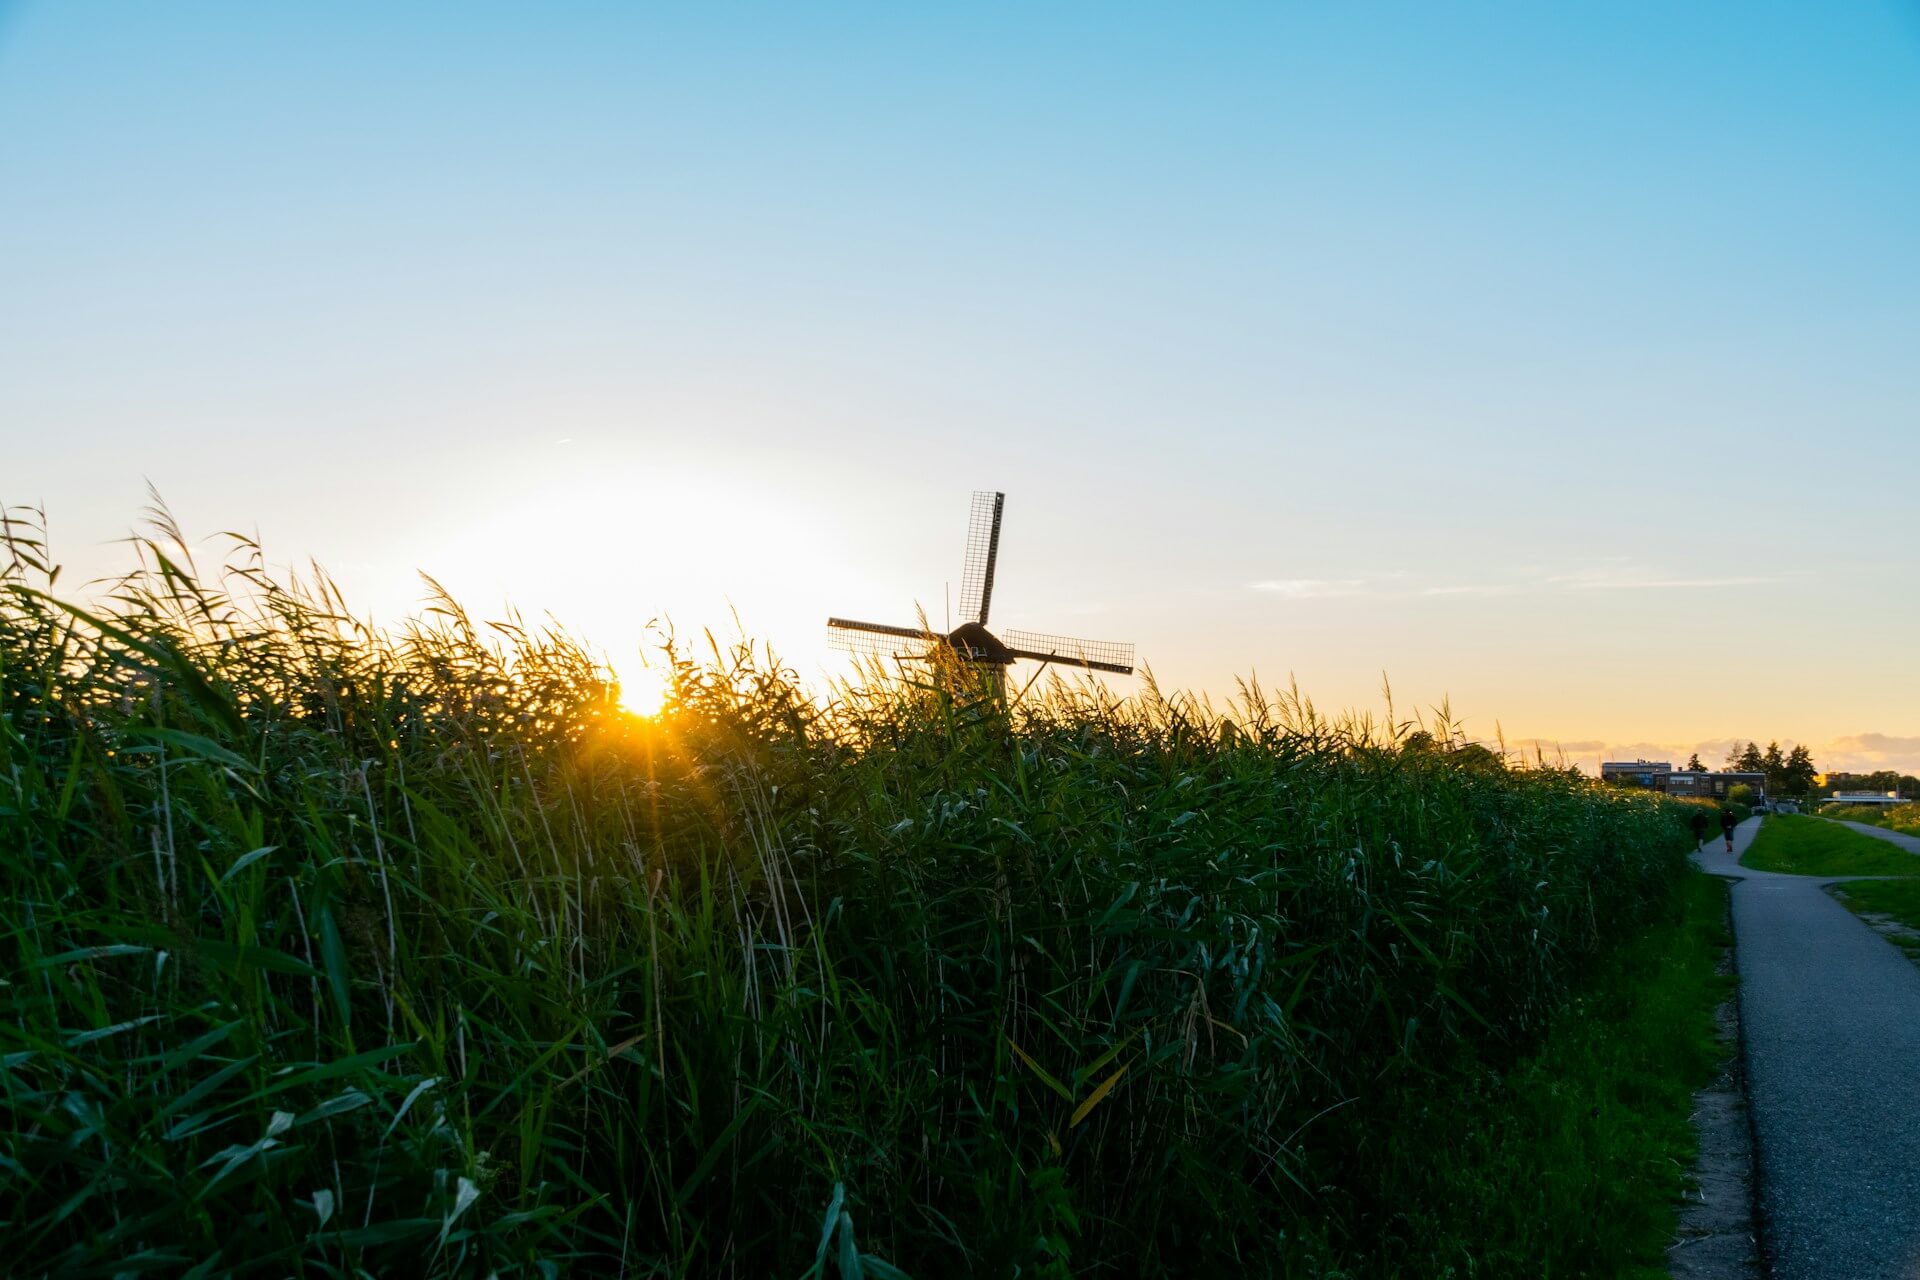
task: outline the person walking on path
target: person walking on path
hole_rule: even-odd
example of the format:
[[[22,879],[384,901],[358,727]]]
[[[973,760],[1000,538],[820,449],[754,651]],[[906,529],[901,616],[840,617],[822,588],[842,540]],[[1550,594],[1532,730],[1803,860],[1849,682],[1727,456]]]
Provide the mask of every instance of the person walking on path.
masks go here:
[[[1708,829],[1708,818],[1703,809],[1696,808],[1690,819],[1692,830],[1696,840],[1696,852],[1702,852],[1704,848],[1704,839]]]
[[[1739,822],[1731,809],[1722,807],[1720,816],[1721,824],[1726,844],[1726,851],[1732,854],[1734,845],[1734,831]]]

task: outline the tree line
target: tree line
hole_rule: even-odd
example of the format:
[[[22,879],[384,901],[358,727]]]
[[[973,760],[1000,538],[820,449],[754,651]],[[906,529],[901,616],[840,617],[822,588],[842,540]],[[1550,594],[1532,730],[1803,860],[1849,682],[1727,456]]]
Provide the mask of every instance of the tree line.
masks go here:
[[[1766,791],[1770,796],[1810,796],[1814,791],[1819,771],[1806,745],[1796,745],[1789,751],[1783,751],[1777,740],[1771,742],[1763,749],[1751,740],[1729,752],[1724,768],[1729,771],[1764,774]],[[1696,751],[1686,764],[1689,771],[1698,771],[1704,768]]]
[[[1724,765],[1725,770],[1764,774],[1767,794],[1777,796],[1797,796],[1830,795],[1837,791],[1893,792],[1905,798],[1920,798],[1920,778],[1890,768],[1866,773],[1829,772],[1821,784],[1820,774],[1807,747],[1799,744],[1784,753],[1777,741],[1770,742],[1764,749],[1752,740],[1730,751]],[[1689,771],[1701,771],[1706,768],[1696,751],[1689,758],[1686,767]]]
[[[1909,799],[1920,798],[1920,778],[1891,769],[1887,769],[1866,773],[1830,773],[1826,775],[1826,785],[1822,790],[1825,795],[1837,791],[1896,792],[1899,796]]]

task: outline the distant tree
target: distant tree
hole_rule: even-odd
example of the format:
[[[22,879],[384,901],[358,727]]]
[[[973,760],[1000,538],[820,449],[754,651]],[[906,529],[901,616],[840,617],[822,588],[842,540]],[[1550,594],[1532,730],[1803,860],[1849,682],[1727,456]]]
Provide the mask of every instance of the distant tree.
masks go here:
[[[1506,763],[1499,754],[1479,743],[1463,742],[1452,747],[1448,753],[1449,759],[1458,766],[1476,773],[1498,773],[1506,771]]]
[[[1685,767],[1688,772],[1701,772],[1706,769],[1702,762],[1697,751],[1690,755]]]
[[[1818,772],[1809,750],[1803,743],[1795,746],[1786,758],[1781,794],[1807,797],[1812,793]]]
[[[1759,773],[1765,771],[1765,756],[1756,743],[1749,741],[1736,757],[1729,762],[1731,768],[1738,771]]]
[[[1769,794],[1777,794],[1785,792],[1785,782],[1786,758],[1777,740],[1770,741],[1762,757],[1762,771],[1766,776],[1766,789]]]
[[[1459,767],[1478,772],[1502,772],[1507,766],[1503,757],[1486,746],[1461,739],[1442,739],[1425,730],[1417,730],[1404,737],[1401,746],[1402,753],[1408,755],[1422,755],[1445,759]]]
[[[1729,789],[1727,799],[1730,803],[1741,804],[1752,804],[1754,797],[1754,790],[1746,784],[1738,784]]]

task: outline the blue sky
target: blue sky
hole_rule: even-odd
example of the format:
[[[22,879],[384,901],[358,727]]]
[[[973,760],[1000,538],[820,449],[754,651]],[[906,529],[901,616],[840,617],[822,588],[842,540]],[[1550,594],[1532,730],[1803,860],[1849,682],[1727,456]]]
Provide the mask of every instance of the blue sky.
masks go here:
[[[480,608],[550,609],[625,662],[656,615],[689,630],[741,621],[810,673],[823,669],[822,617],[940,615],[973,487],[1010,492],[997,621],[1136,642],[1165,684],[1227,691],[1235,674],[1290,675],[1325,706],[1376,705],[1383,671],[1405,707],[1451,698],[1473,727],[1609,753],[1777,734],[1811,742],[1830,762],[1920,761],[1920,687],[1912,680],[1920,415],[1920,6],[1023,6],[1019,7],[273,6],[13,3],[0,23],[0,501],[45,501],[74,572],[104,572],[151,479],[191,529],[257,528],[280,558],[319,557],[379,616],[407,609],[425,568]]]

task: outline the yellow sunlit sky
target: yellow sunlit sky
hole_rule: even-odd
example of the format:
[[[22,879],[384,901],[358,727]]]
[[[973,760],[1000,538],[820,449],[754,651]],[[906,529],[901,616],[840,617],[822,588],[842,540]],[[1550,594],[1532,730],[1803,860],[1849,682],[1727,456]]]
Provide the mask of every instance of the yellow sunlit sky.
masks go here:
[[[1808,743],[1822,768],[1920,767],[1920,690],[1914,681],[1920,320],[1920,19],[1907,4],[1558,10],[1496,5],[1440,20],[1426,7],[1167,10],[662,11],[601,6],[305,11],[205,3],[138,11],[25,2],[0,7],[0,500],[46,505],[71,583],[124,566],[121,537],[155,486],[190,533],[257,530],[276,561],[320,560],[376,619],[416,607],[424,569],[479,613],[552,614],[631,672],[653,621],[761,638],[813,680],[844,669],[821,625],[829,614],[907,623],[957,600],[970,491],[1008,492],[994,623],[1134,643],[1163,686],[1229,693],[1236,675],[1298,685],[1324,709],[1381,708],[1384,676],[1403,714],[1448,700],[1473,733],[1568,756],[1722,760],[1732,739]]]

